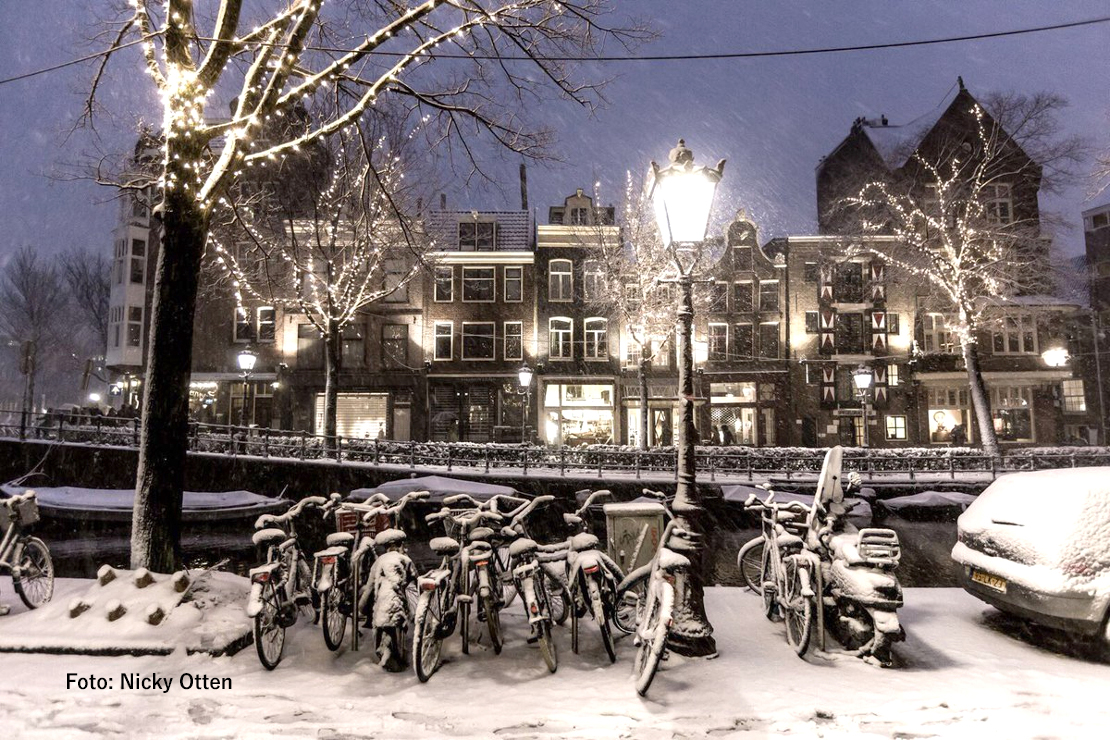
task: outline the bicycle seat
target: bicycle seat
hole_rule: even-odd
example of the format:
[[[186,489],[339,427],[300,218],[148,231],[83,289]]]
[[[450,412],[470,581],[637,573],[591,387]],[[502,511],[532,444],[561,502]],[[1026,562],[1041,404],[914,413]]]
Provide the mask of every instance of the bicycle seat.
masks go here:
[[[314,558],[333,557],[345,557],[348,551],[346,547],[340,546],[332,546],[314,553]]]
[[[690,562],[687,557],[665,547],[660,550],[658,564],[661,569],[668,572],[672,572],[676,570],[685,569],[690,567]]]
[[[326,544],[329,546],[350,546],[354,539],[354,535],[348,532],[329,533],[326,538]]]
[[[599,540],[595,535],[588,533],[581,533],[572,537],[570,541],[570,548],[576,552],[580,552],[588,550],[597,549],[599,545]]]
[[[479,541],[487,541],[493,538],[495,534],[493,530],[489,527],[481,526],[473,529],[468,535],[468,541],[472,543]]]
[[[288,537],[287,533],[281,529],[272,527],[258,530],[252,535],[252,541],[256,546],[280,542],[284,542]]]
[[[509,553],[511,558],[516,558],[533,553],[537,550],[538,544],[534,540],[527,538],[520,538],[509,544]]]
[[[777,542],[780,548],[789,549],[804,547],[804,540],[799,536],[783,530],[777,534]]]
[[[407,538],[405,533],[399,529],[391,528],[387,528],[375,536],[374,541],[376,547],[385,548],[399,544],[403,544]]]
[[[460,548],[459,544],[455,539],[448,537],[435,537],[430,540],[429,545],[431,550],[438,555],[442,556],[449,555],[453,555],[459,552]]]

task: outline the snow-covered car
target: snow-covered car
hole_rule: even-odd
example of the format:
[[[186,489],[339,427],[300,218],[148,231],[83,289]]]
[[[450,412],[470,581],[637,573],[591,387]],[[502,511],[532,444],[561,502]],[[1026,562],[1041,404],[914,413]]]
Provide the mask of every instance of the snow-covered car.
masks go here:
[[[1110,606],[1110,466],[1017,473],[1003,476],[990,485],[958,520],[958,539],[951,556],[961,567],[959,581],[968,592],[1003,611],[1049,626],[1091,636],[1099,635],[1110,644],[1108,617]]]

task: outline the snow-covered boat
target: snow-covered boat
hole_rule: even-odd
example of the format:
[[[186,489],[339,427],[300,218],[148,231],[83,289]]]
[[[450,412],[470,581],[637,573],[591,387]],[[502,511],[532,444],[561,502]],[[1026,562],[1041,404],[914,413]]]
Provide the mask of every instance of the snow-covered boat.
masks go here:
[[[893,515],[912,520],[953,521],[977,499],[976,495],[966,493],[947,491],[925,491],[914,494],[879,500],[874,503],[874,513],[877,519]]]
[[[352,501],[363,501],[377,493],[385,494],[392,501],[397,501],[407,493],[414,491],[428,491],[430,495],[426,502],[433,503],[442,503],[443,499],[453,495],[466,494],[480,501],[484,501],[496,495],[501,495],[521,497],[521,493],[511,487],[443,476],[433,475],[399,479],[384,483],[374,488],[363,488],[352,490],[348,498]]]

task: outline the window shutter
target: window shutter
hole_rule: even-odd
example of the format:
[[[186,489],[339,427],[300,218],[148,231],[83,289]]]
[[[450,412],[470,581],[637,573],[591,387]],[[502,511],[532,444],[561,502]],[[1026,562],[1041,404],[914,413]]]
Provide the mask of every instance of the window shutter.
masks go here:
[[[876,407],[885,407],[889,401],[888,386],[888,373],[886,364],[877,364],[873,366],[873,379],[874,403]]]
[[[836,407],[836,365],[830,363],[821,366],[821,407],[830,408]]]
[[[836,309],[832,308],[822,308],[820,312],[819,353],[825,355],[830,355],[835,354],[836,348],[835,334],[836,320]]]
[[[872,261],[870,264],[870,276],[872,297],[872,301],[878,303],[885,302],[885,266],[882,262]]]
[[[872,352],[875,354],[885,354],[887,350],[887,315],[885,311],[879,310],[870,311],[871,321]]]

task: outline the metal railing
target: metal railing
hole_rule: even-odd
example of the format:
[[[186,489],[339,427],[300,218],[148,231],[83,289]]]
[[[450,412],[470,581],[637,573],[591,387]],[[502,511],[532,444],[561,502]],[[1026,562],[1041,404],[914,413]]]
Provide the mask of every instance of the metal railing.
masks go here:
[[[308,432],[190,422],[187,444],[190,452],[402,466],[409,468],[460,469],[483,471],[542,472],[601,478],[615,473],[635,478],[676,475],[677,452],[672,448],[644,450],[608,445],[572,447],[485,443],[400,441],[316,435]],[[906,479],[916,482],[977,479],[992,480],[1000,474],[1017,471],[1110,465],[1110,447],[1076,447],[1072,448],[1021,448],[1006,451],[997,458],[968,448],[845,449],[843,469],[857,471],[867,481]],[[825,450],[812,448],[699,447],[695,456],[698,475],[704,481],[810,480],[819,474]],[[0,436],[17,439],[51,441],[69,444],[138,448],[141,428],[139,419],[65,414],[34,423],[22,416],[17,423],[0,424]]]

